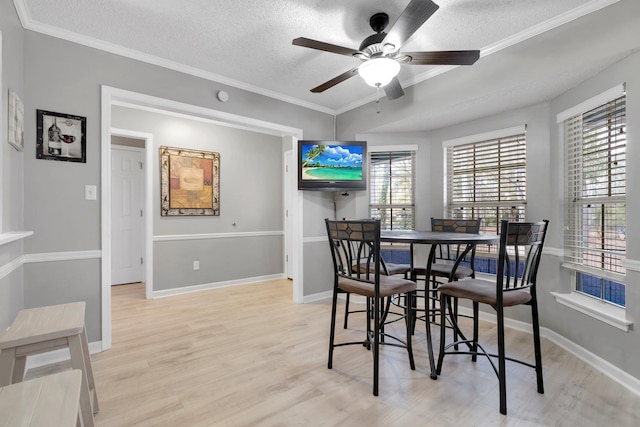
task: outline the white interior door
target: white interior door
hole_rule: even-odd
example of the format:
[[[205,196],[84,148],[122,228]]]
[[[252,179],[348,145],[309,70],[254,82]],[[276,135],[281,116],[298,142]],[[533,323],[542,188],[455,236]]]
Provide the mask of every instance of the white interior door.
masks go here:
[[[143,200],[143,149],[133,147],[113,146],[111,163],[112,169],[111,179],[112,185],[112,255],[112,285],[144,281],[143,254]]]

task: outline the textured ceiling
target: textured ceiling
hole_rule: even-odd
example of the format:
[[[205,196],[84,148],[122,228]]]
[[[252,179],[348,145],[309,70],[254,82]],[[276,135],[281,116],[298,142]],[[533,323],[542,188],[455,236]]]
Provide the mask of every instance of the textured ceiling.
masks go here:
[[[356,49],[364,38],[373,33],[368,23],[370,16],[377,12],[387,12],[392,24],[410,0],[109,0],[13,0],[25,28],[156,63],[328,112],[340,113],[371,101],[376,92],[357,76],[320,94],[311,94],[310,89],[354,67],[360,62],[356,59],[291,45],[292,39],[301,36]],[[480,77],[506,81],[505,94],[475,93],[465,107],[463,98],[455,108],[481,107],[482,103],[498,96],[516,94],[518,98],[565,90],[586,77],[587,70],[594,72],[623,56],[624,51],[611,55],[600,55],[592,62],[581,61],[581,70],[574,69],[568,64],[545,60],[545,54],[554,51],[557,40],[544,35],[555,32],[570,39],[573,33],[559,29],[569,28],[582,17],[602,13],[618,0],[435,0],[440,8],[401,49],[405,51],[481,49],[481,59],[462,73],[457,69],[445,73],[484,85]],[[403,66],[399,78],[405,88],[437,75],[444,68],[431,66]],[[528,54],[541,55],[534,62],[520,57],[519,45],[526,46]],[[514,61],[525,61],[527,67],[518,67],[520,75],[516,76],[503,66],[518,65]],[[620,0],[620,3],[640,3],[636,0]],[[624,52],[638,45],[637,39]],[[407,102],[404,97],[392,102]],[[585,32],[581,26],[575,32]]]

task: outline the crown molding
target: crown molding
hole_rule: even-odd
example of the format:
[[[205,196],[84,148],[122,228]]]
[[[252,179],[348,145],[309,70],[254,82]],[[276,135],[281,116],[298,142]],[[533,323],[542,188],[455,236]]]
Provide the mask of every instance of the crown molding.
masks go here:
[[[497,42],[484,47],[480,49],[480,58],[496,53],[541,34],[554,29],[589,14],[616,3],[621,0],[594,0],[590,2],[575,8],[541,23],[528,28],[511,36]],[[401,87],[406,88],[412,86],[450,71],[459,67],[459,65],[443,65],[434,67],[423,73],[418,74],[412,78],[401,81]],[[354,102],[336,110],[336,114],[340,114],[367,104],[376,100],[376,96],[373,95]]]
[[[146,63],[230,86],[299,106],[335,116],[335,110],[327,107],[305,101],[230,78],[176,62],[100,40],[40,23],[33,20],[23,0],[13,0],[22,25],[25,29],[107,52]]]
[[[26,29],[100,50],[125,57],[230,86],[299,106],[335,116],[367,104],[376,100],[376,94],[366,97],[336,109],[329,108],[223,76],[131,49],[43,24],[33,20],[25,4],[25,0],[13,0],[17,12],[22,25]],[[621,0],[594,0],[590,2],[526,29],[514,35],[484,47],[480,51],[480,58],[499,52],[509,47],[546,32],[620,1]],[[401,82],[403,88],[409,87],[447,72],[460,66],[453,66],[443,65],[431,69],[412,78]]]

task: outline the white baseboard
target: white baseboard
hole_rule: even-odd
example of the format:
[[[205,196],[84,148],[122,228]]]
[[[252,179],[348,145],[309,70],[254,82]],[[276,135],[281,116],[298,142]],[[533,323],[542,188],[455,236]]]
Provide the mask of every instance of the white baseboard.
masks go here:
[[[548,339],[552,342],[596,369],[605,375],[628,389],[635,394],[640,395],[640,380],[586,349],[548,328],[540,327],[540,333],[541,337]],[[511,319],[505,318],[505,326],[514,329],[532,334],[532,329],[531,324],[524,322]],[[479,315],[480,319],[495,324],[497,320],[495,315],[481,311]],[[459,307],[459,314],[471,316],[473,311],[466,307]]]
[[[165,297],[185,294],[207,290],[226,287],[252,284],[275,280],[285,279],[284,274],[275,274],[277,275],[262,276],[250,278],[245,278],[236,280],[203,284],[179,288],[155,291],[153,293],[153,298],[161,298]]]
[[[60,349],[27,357],[26,366],[26,370],[62,362],[70,360],[70,354],[68,349]],[[100,353],[102,350],[102,342],[99,341],[89,343],[89,348],[90,354]]]
[[[333,290],[314,294],[306,296],[303,297],[303,303],[311,303],[319,301],[326,299],[331,299],[333,294]]]

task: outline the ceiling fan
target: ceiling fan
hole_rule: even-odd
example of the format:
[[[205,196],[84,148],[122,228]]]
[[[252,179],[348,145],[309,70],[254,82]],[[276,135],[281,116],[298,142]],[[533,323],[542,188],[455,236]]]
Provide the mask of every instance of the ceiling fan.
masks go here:
[[[440,7],[431,0],[411,0],[408,5],[388,32],[384,32],[389,22],[389,16],[385,13],[376,13],[370,19],[370,26],[376,33],[364,39],[358,50],[301,37],[292,40],[293,45],[359,58],[363,63],[312,89],[311,92],[320,93],[352,77],[358,73],[370,85],[378,88],[383,87],[388,99],[392,100],[403,96],[404,92],[397,77],[401,64],[416,65],[471,65],[479,59],[479,50],[443,51],[413,52],[399,52],[402,46]]]

